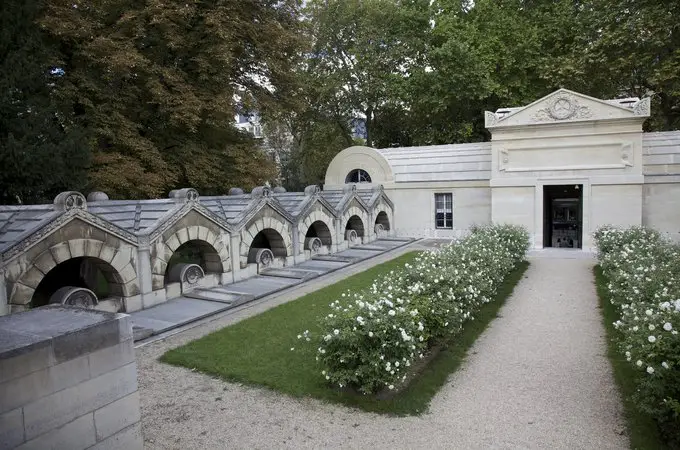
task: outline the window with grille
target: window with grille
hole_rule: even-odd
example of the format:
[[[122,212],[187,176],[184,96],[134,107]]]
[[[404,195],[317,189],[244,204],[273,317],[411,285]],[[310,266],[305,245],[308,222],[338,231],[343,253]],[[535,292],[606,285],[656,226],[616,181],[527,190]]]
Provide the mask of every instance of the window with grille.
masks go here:
[[[365,170],[359,169],[355,169],[350,171],[346,178],[345,183],[371,183],[371,178],[369,174]]]
[[[442,194],[435,194],[435,226],[439,229],[452,229],[453,225],[452,194],[448,193]]]

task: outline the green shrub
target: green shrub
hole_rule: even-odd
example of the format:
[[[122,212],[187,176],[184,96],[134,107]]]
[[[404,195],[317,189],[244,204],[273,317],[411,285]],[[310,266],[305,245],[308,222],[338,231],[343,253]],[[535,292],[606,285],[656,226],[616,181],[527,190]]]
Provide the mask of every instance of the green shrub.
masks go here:
[[[373,393],[385,388],[392,389],[405,380],[407,371],[434,344],[444,337],[459,333],[467,320],[471,320],[482,305],[491,301],[497,287],[518,262],[523,261],[529,246],[529,235],[523,228],[507,225],[477,227],[470,235],[436,251],[426,252],[412,263],[375,281],[370,289],[358,292],[345,292],[340,299],[331,303],[332,313],[322,319],[323,336],[319,339],[317,358],[322,367],[321,373],[331,384],[341,387],[350,387],[366,394]]]
[[[653,416],[658,422],[666,438],[671,442],[680,443],[680,248],[662,237],[658,232],[641,227],[635,227],[623,230],[604,226],[595,232],[599,262],[608,281],[608,289],[611,301],[618,309],[620,317],[613,325],[620,331],[619,347],[621,352],[636,370],[637,391],[632,398],[639,409]]]

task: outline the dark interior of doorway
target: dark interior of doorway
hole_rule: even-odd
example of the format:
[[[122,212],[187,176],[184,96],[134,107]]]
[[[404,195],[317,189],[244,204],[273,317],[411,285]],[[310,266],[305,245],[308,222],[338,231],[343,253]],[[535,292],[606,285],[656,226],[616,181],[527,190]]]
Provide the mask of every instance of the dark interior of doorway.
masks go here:
[[[583,185],[577,184],[575,185],[556,185],[544,186],[544,222],[543,243],[544,247],[575,248],[582,248]]]

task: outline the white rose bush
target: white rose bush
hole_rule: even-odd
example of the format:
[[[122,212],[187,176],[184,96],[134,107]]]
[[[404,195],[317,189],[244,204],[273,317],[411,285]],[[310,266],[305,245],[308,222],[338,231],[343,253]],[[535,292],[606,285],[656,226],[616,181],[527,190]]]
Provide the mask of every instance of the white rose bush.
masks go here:
[[[321,320],[323,333],[318,340],[317,359],[321,366],[321,374],[331,385],[351,388],[365,394],[394,389],[404,382],[409,369],[434,345],[441,342],[443,338],[455,336],[483,305],[493,300],[497,288],[518,263],[524,260],[529,246],[529,235],[524,228],[508,225],[495,225],[475,228],[470,235],[438,250],[425,252],[413,262],[374,281],[370,288],[357,292],[347,292],[330,304],[331,312]]]
[[[620,317],[613,325],[618,331],[618,343],[621,353],[638,373],[637,391],[633,398],[636,405],[658,421],[667,438],[674,441],[680,441],[680,247],[667,240],[658,232],[642,227],[633,227],[625,230],[602,226],[594,235],[597,243],[599,263],[608,282],[607,288],[611,302],[617,307]]]

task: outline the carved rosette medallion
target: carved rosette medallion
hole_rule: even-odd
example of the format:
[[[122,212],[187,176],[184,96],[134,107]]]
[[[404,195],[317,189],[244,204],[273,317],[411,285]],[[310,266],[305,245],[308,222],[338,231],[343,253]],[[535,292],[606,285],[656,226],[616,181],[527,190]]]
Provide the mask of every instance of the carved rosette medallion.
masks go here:
[[[576,98],[570,95],[559,95],[550,100],[547,107],[539,110],[533,117],[534,121],[538,122],[571,120],[588,118],[592,116],[590,109],[585,106],[581,106]]]

